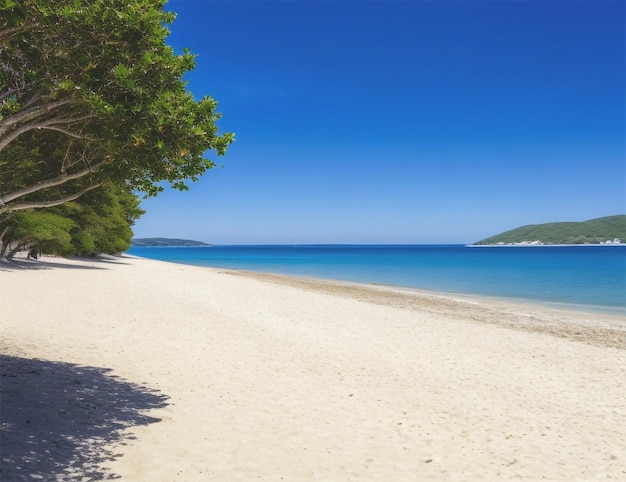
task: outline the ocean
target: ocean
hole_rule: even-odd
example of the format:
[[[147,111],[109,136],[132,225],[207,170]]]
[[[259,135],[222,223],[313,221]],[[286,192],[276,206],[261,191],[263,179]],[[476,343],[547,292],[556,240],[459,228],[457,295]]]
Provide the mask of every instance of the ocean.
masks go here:
[[[200,247],[131,247],[129,254],[142,257],[177,263],[356,282],[381,284],[442,292],[486,296],[555,305],[566,308],[626,314],[626,246],[549,246],[515,247],[472,247],[461,245],[298,245],[294,246],[222,246]]]

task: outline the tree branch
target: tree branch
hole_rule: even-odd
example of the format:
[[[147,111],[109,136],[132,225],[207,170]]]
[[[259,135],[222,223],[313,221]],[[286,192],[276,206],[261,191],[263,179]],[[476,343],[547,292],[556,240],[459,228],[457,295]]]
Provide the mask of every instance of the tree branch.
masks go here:
[[[11,96],[18,96],[20,101],[22,111],[29,109],[32,105],[41,100],[45,96],[41,93],[41,89],[37,90],[38,85],[40,88],[41,81],[34,81],[27,84],[22,78],[23,83],[18,86],[15,85],[7,87],[5,86],[6,90],[0,95],[0,99],[5,99]],[[26,93],[29,92],[34,92],[28,97]],[[6,69],[4,65],[2,67]]]
[[[0,152],[9,144],[22,134],[31,130],[38,129],[42,129],[57,130],[73,137],[86,139],[86,137],[58,128],[51,127],[60,124],[71,124],[91,118],[91,115],[83,115],[85,116],[55,118],[40,122],[33,122],[27,123],[19,127],[0,139]]]
[[[31,108],[29,107],[34,104],[40,100],[43,96],[41,93],[34,93],[29,99],[28,97],[25,101],[19,100],[23,103],[21,107],[23,110]],[[27,89],[28,85],[24,85],[21,90],[23,91]]]
[[[16,34],[26,30],[28,29],[24,26],[17,26],[19,27],[4,28],[0,29],[0,40],[4,42],[8,40],[8,39]]]
[[[12,95],[16,95],[16,90],[11,88],[9,88],[1,94],[0,95],[0,101],[2,101],[8,98]]]
[[[9,27],[9,22],[5,20],[2,24],[0,28],[0,40],[3,40],[15,34],[16,33],[27,32],[30,30],[34,30],[42,26],[39,21],[31,22],[21,25]]]
[[[48,130],[57,131],[72,137],[80,139],[94,140],[94,138],[92,138],[69,131],[61,128],[49,126],[42,126],[41,129]]]
[[[101,182],[87,187],[76,193],[66,196],[62,198],[50,201],[34,202],[29,202],[21,203],[9,206],[5,205],[0,205],[0,214],[7,212],[9,212],[30,209],[51,207],[63,204],[74,200],[80,197],[86,193],[101,186],[105,182]]]
[[[65,173],[58,176],[39,183],[33,186],[17,190],[0,197],[0,213],[3,213],[2,209],[12,210],[7,204],[13,200],[38,191],[63,184],[69,181],[89,175],[98,169],[107,162],[103,161],[95,165],[74,173],[66,174]]]
[[[35,107],[21,111],[6,118],[0,123],[0,135],[4,134],[12,125],[22,122],[26,122],[41,116],[58,108],[59,107],[73,103],[72,99],[67,98],[62,100],[48,103]]]

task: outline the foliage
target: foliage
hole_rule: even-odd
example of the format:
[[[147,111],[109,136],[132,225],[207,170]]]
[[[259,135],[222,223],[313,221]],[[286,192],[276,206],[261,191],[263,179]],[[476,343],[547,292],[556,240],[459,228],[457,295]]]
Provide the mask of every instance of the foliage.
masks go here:
[[[168,32],[166,25],[173,21],[174,15],[164,10],[164,0],[26,0],[19,2],[9,0],[0,2],[0,224],[4,214],[30,208],[49,207],[71,201],[105,182],[128,186],[147,195],[158,194],[164,180],[177,189],[186,189],[188,180],[194,181],[215,163],[203,156],[207,150],[222,156],[233,139],[232,134],[218,134],[216,102],[208,96],[196,102],[183,79],[184,74],[194,67],[195,57],[188,51],[178,54],[164,42]]]
[[[75,222],[71,231],[72,239],[72,252],[63,254],[75,254],[90,255],[96,253],[107,253],[112,254],[127,251],[130,247],[133,234],[131,226],[145,212],[139,208],[139,199],[129,191],[115,186],[108,186],[86,194],[77,201],[70,202],[55,209]]]
[[[626,243],[626,214],[593,219],[583,222],[562,222],[523,226],[480,241],[476,245],[482,245],[497,244],[501,243],[506,244],[539,241],[545,244],[590,244],[603,243],[617,238]]]
[[[13,250],[37,248],[37,252],[64,253],[70,251],[72,238],[70,232],[74,225],[73,220],[49,211],[22,211],[13,214],[9,219],[5,238],[13,243]],[[9,242],[3,245],[8,246]]]
[[[119,253],[128,250],[131,244],[132,234],[131,225],[144,213],[139,207],[139,199],[129,191],[112,185],[106,185],[83,196],[78,200],[44,210],[24,210],[13,213],[6,218],[5,246],[11,245],[13,251],[21,249],[35,249],[40,253],[68,255],[91,255],[99,253]]]

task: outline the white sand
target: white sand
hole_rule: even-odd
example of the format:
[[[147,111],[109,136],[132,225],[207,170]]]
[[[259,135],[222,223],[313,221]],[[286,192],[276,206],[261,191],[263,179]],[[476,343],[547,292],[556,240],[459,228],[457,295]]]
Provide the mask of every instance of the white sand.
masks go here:
[[[69,261],[46,257],[36,266],[57,265],[51,269],[12,269],[0,264],[0,353],[2,357],[2,475],[8,480],[95,480],[114,475],[125,481],[281,480],[292,481],[387,481],[524,479],[529,480],[626,480],[626,319],[617,316],[562,312],[545,308],[398,290],[237,273],[129,258],[112,261]]]

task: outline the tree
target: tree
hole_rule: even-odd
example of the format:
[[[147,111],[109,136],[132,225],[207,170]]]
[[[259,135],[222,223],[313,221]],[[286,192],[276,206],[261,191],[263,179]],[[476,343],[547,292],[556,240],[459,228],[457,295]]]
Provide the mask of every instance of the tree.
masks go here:
[[[92,255],[102,253],[114,254],[126,251],[130,248],[133,233],[131,227],[144,212],[139,206],[140,201],[138,197],[127,189],[106,183],[101,187],[83,195],[77,200],[44,210],[19,210],[5,217],[4,244],[0,251],[1,258],[8,249],[9,256],[18,251],[26,249],[42,253],[66,255]]]
[[[8,215],[17,211],[61,205],[76,199],[107,181],[152,196],[163,189],[163,180],[179,190],[187,189],[186,180],[194,181],[215,163],[203,156],[207,150],[223,156],[234,137],[231,133],[218,135],[216,102],[208,96],[196,102],[182,77],[194,67],[195,57],[188,51],[177,54],[165,42],[174,14],[165,11],[163,0],[11,0],[2,0],[0,8],[0,235]]]
[[[3,235],[6,241],[0,250],[0,255],[4,256],[6,250],[11,249],[8,254],[12,256],[16,252],[23,249],[34,249],[39,252],[64,253],[71,251],[71,236],[70,231],[74,225],[73,220],[49,211],[20,211],[6,217]]]
[[[107,185],[102,188],[89,192],[79,199],[52,209],[56,212],[73,220],[75,224],[70,231],[72,237],[71,244],[71,252],[65,254],[91,255],[101,253],[117,254],[126,251],[130,248],[133,235],[131,225],[145,212],[139,208],[139,199],[131,192],[117,186]]]

